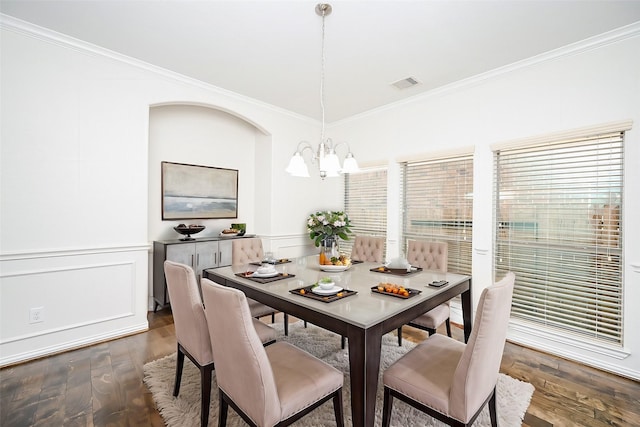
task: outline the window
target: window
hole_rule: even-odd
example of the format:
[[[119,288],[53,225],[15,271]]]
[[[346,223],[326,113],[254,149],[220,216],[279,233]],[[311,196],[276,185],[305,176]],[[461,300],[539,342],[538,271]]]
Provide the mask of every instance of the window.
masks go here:
[[[551,328],[571,331],[590,341],[622,344],[622,230],[623,146],[624,131],[610,132],[606,134],[575,137],[495,150],[495,225],[496,229],[495,264],[496,278],[502,277],[507,270],[517,273],[512,306],[512,317],[530,321]]]
[[[352,235],[386,236],[387,220],[387,167],[361,169],[358,173],[345,174],[345,211],[350,218]],[[353,238],[346,242],[341,242],[340,247],[341,252],[350,254],[353,246]]]
[[[472,222],[473,198],[473,154],[465,154],[452,157],[416,162],[405,162],[401,164],[401,192],[403,211],[403,223],[402,244],[406,254],[408,239],[419,239],[446,242],[448,246],[448,271],[471,275]]]

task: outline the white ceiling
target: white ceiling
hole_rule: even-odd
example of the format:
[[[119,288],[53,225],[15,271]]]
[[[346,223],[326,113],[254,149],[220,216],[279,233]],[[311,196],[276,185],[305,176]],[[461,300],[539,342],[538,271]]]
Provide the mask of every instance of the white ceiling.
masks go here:
[[[511,0],[493,1],[355,1],[333,0],[333,14],[326,18],[326,73],[325,102],[327,122],[332,122],[528,58],[640,21],[640,0],[568,1]],[[1,0],[0,12],[240,94],[307,116],[320,119],[321,19],[315,12],[316,1],[277,1],[79,0],[69,1]],[[411,75],[422,84],[399,91],[391,83]]]

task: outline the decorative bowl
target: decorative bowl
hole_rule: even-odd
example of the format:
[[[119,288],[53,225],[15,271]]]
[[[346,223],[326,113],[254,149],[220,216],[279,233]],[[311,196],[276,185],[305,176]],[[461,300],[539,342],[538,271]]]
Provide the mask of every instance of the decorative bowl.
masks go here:
[[[258,267],[256,271],[260,274],[269,274],[275,272],[276,272],[276,270],[274,266],[269,264],[270,265],[263,265],[259,267]]]
[[[335,286],[335,282],[329,278],[323,278],[318,281],[319,288],[326,290],[331,289]]]
[[[182,235],[187,236],[179,240],[183,241],[196,240],[190,236],[193,234],[196,234],[204,230],[206,226],[200,225],[187,225],[181,224],[173,228],[175,231]]]

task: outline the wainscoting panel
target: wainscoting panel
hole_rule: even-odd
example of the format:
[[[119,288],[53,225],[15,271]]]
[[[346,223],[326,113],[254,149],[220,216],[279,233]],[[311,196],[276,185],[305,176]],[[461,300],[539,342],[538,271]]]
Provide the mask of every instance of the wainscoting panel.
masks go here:
[[[0,259],[0,356],[0,366],[6,365],[145,330],[147,326],[147,245],[141,247],[79,250],[5,256]]]

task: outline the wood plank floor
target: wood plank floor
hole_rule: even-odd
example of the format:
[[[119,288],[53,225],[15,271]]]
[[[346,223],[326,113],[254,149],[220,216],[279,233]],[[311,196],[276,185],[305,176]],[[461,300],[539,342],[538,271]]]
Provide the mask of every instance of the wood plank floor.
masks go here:
[[[40,426],[164,426],[163,421],[156,409],[151,396],[142,381],[144,364],[175,351],[175,334],[170,310],[166,309],[155,313],[149,313],[150,328],[147,332],[21,364],[0,370],[0,427]],[[507,343],[502,363],[501,371],[513,377],[532,383],[536,389],[524,421],[524,427],[573,426],[640,426],[640,383],[516,345]],[[425,338],[424,332],[405,326],[405,339],[419,341]],[[453,327],[454,338],[461,339],[462,330]]]

